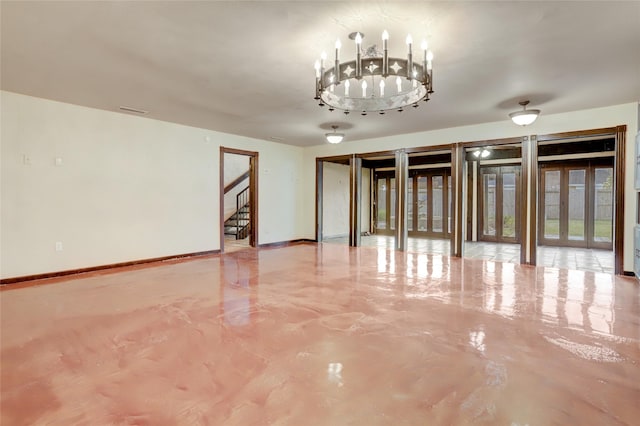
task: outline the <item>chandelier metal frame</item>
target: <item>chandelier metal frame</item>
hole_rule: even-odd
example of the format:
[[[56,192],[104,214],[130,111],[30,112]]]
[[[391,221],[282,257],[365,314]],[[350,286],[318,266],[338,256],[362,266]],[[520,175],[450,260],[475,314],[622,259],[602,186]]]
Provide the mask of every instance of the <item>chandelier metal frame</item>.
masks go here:
[[[422,42],[423,57],[421,61],[415,62],[413,56],[411,35],[407,36],[408,53],[406,58],[390,57],[388,53],[388,34],[385,30],[382,35],[383,51],[379,51],[375,45],[362,52],[362,33],[356,32],[349,35],[356,45],[356,58],[345,62],[340,62],[339,57],[341,46],[340,39],[335,42],[335,59],[331,68],[325,69],[326,54],[323,52],[320,60],[315,62],[316,78],[315,98],[321,107],[327,105],[330,111],[338,109],[347,114],[353,111],[366,115],[370,112],[384,113],[390,110],[402,111],[409,106],[418,107],[421,101],[428,101],[433,91],[433,70],[432,66],[433,54],[428,50],[426,41]],[[396,88],[387,88],[393,84]]]

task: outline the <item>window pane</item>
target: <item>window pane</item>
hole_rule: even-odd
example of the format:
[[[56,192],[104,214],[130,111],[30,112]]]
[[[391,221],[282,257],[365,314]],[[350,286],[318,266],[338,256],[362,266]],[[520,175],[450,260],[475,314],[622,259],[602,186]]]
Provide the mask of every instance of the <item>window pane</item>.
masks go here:
[[[595,189],[594,218],[594,242],[612,242],[613,214],[613,168],[596,168],[594,181]]]
[[[544,194],[544,238],[549,239],[559,239],[560,200],[560,173],[559,169],[554,171],[544,171],[544,178],[545,183]]]
[[[386,185],[386,179],[377,179],[377,228],[382,230],[386,229],[386,202],[387,198]]]
[[[503,211],[502,224],[502,236],[514,238],[516,237],[516,173],[504,173],[502,176],[502,182],[503,186],[502,191],[502,207]]]
[[[418,231],[427,231],[427,176],[418,176],[417,180],[418,186]]]
[[[395,178],[391,178],[390,181],[390,197],[391,197],[389,217],[390,217],[390,229],[394,230],[395,228],[395,221],[396,199],[396,182]]]
[[[443,232],[443,176],[433,176],[432,179],[432,228],[433,232]]]
[[[568,226],[568,236],[569,240],[585,240],[585,213],[586,209],[585,202],[585,184],[586,170],[569,170],[569,181]]]
[[[482,231],[484,235],[495,236],[496,234],[496,174],[483,174],[483,197],[484,195],[483,204],[483,229]]]

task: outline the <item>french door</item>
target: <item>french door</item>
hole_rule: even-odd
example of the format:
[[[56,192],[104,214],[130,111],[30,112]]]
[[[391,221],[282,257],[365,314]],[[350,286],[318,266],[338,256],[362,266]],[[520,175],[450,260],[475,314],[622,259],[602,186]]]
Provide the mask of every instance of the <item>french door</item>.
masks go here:
[[[408,232],[410,236],[425,237],[448,238],[452,229],[451,182],[450,169],[439,169],[437,170],[411,170],[408,177],[407,208]],[[394,172],[375,172],[374,183],[375,192],[374,201],[375,233],[383,235],[392,235],[395,230],[396,184]]]
[[[517,165],[510,165],[506,166],[480,166],[478,184],[478,240],[505,243],[520,243],[521,228],[520,219],[520,210],[522,203],[520,187],[520,173],[521,167]]]
[[[410,236],[425,237],[448,238],[451,233],[452,222],[451,217],[452,208],[451,203],[451,182],[450,169],[435,169],[431,170],[414,170],[410,171],[408,182],[408,193],[407,197],[408,203],[408,232]]]
[[[393,235],[395,230],[396,190],[395,172],[375,172],[374,179],[374,225],[374,233],[382,235]]]
[[[613,203],[614,187],[613,159],[600,159],[596,160],[556,163],[545,163],[540,165],[539,240],[541,245],[565,246],[587,248],[613,249],[613,221],[614,207]]]

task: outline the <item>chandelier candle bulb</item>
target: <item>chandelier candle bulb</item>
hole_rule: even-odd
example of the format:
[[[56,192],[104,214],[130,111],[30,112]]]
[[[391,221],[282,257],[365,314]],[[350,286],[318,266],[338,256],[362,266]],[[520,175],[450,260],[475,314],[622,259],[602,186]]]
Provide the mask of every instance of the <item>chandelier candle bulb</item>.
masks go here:
[[[367,97],[366,92],[367,87],[367,83],[366,80],[362,80],[362,97],[365,98]]]
[[[388,43],[389,35],[387,31],[388,30],[384,30],[382,34],[383,46],[383,69],[382,73],[383,77],[387,77],[389,73],[388,54]]]
[[[361,76],[362,71],[361,60],[361,49],[362,37],[360,33],[358,32],[355,37],[356,49],[356,78],[360,78]]]
[[[397,91],[399,95],[402,91],[402,81],[400,77],[398,76],[396,79]]]
[[[423,78],[424,82],[427,82],[427,52],[428,46],[427,41],[423,39],[421,45],[421,47],[423,51]]]
[[[432,93],[433,93],[433,78],[432,61],[434,56],[431,50],[430,52],[430,49],[427,53],[427,62],[426,71],[424,72],[428,72],[429,78],[428,84],[427,87],[428,91],[427,94]],[[429,99],[428,95],[425,100],[429,100]]]
[[[406,39],[406,43],[408,46],[408,52],[407,73],[407,77],[410,81],[411,80],[413,79],[413,75],[412,48],[412,43],[413,41],[411,35],[409,34]]]
[[[335,62],[334,69],[335,73],[338,77],[338,83],[339,81],[340,69],[339,56],[339,52],[341,48],[341,43],[339,39],[337,39],[335,45]]]
[[[327,56],[326,52],[324,50],[321,54],[320,69],[320,78],[321,80],[324,79],[324,61],[326,60]]]
[[[350,85],[349,80],[345,80],[344,87],[344,93],[345,97],[348,97],[349,95],[349,91]]]
[[[320,83],[320,64],[318,60],[316,60],[314,64],[316,79],[316,91],[315,99],[318,100],[320,99],[321,86]]]
[[[381,80],[379,84],[380,90],[380,97],[384,97],[384,92],[385,84],[384,80]]]

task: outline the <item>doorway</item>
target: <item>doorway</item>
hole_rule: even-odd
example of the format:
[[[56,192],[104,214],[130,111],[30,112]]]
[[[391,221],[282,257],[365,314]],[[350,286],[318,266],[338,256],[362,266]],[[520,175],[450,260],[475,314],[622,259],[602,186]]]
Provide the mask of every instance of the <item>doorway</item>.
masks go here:
[[[462,249],[460,255],[466,258],[478,258],[486,260],[514,263],[526,263],[526,234],[524,225],[527,221],[527,199],[525,195],[528,191],[527,170],[527,161],[528,141],[525,137],[504,139],[464,143],[458,155],[459,164],[464,178],[459,189],[462,202],[458,207],[458,214],[466,219],[466,226],[460,228],[458,236]]]
[[[258,243],[258,152],[241,150],[232,148],[220,147],[220,252],[225,253],[225,234],[234,235],[233,242],[229,243],[230,248],[242,248],[243,246],[256,247]],[[225,170],[229,171],[232,167],[236,172],[231,177],[229,173],[225,177]],[[238,168],[236,164],[248,164],[248,170]],[[242,240],[248,239],[248,244],[239,244],[240,236]],[[233,161],[233,158],[239,159],[241,161]]]
[[[533,136],[532,159],[533,170],[538,171],[537,179],[531,180],[538,205],[531,216],[530,231],[534,237],[530,241],[531,263],[548,267],[555,256],[569,257],[579,263],[591,258],[585,269],[624,274],[625,148],[626,125],[614,127]],[[580,253],[588,253],[588,258]]]

